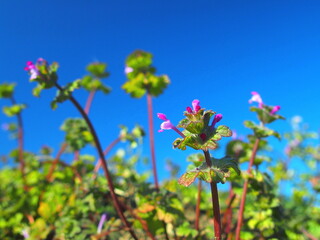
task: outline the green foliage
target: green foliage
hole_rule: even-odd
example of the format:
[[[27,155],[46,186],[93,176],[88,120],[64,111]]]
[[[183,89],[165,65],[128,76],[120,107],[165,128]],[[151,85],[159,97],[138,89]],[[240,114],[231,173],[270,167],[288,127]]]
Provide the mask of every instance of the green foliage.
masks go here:
[[[283,117],[276,114],[271,114],[273,107],[265,105],[261,108],[250,108],[257,113],[260,124],[246,120],[245,125],[253,130],[254,135],[230,141],[226,148],[226,157],[221,159],[211,158],[209,166],[204,155],[199,153],[190,155],[187,159],[191,164],[186,172],[176,181],[179,168],[175,160],[168,160],[166,164],[171,177],[162,181],[159,191],[150,182],[150,172],[146,171],[142,157],[136,152],[145,134],[143,129],[138,125],[130,131],[126,126],[120,126],[120,132],[116,139],[109,147],[120,141],[122,145],[112,156],[108,153],[108,161],[115,189],[121,208],[139,239],[167,239],[188,239],[205,240],[214,238],[212,219],[211,194],[202,182],[224,183],[228,177],[231,183],[229,192],[223,190],[219,194],[222,215],[222,239],[233,239],[244,182],[248,182],[248,188],[241,239],[320,239],[320,204],[319,200],[320,182],[320,149],[318,135],[294,122],[292,132],[284,135],[287,142],[284,159],[276,159],[276,154],[267,141],[268,136],[281,137],[279,133],[264,126]],[[65,133],[65,141],[69,146],[68,150],[79,154],[78,158],[71,162],[65,159],[65,154],[54,156],[51,146],[44,146],[36,153],[23,150],[24,172],[21,171],[21,149],[13,149],[6,158],[10,164],[0,169],[0,239],[26,239],[36,240],[45,239],[130,239],[128,229],[124,227],[114,207],[106,178],[94,170],[98,157],[87,153],[82,154],[77,152],[93,142],[93,138],[84,120],[79,118],[69,118],[60,126]],[[216,149],[221,138],[231,136],[232,133],[228,126],[209,124],[216,112],[201,110],[184,113],[185,119],[181,120],[178,127],[184,128],[184,138],[177,139],[174,143],[175,147],[184,150],[188,146],[198,150]],[[155,69],[152,65],[152,54],[137,50],[127,58],[127,67],[132,68],[127,71],[128,82],[123,87],[134,97],[142,97],[148,90],[151,95],[158,96],[169,82],[154,75]],[[74,90],[82,87],[90,92],[100,90],[107,94],[110,89],[102,84],[101,79],[109,76],[104,63],[94,63],[87,66],[90,75],[70,83],[59,92],[53,103],[53,107],[69,99]],[[57,82],[57,64],[48,65],[45,60],[39,59],[35,65],[37,72],[30,80],[39,83],[33,93],[39,95],[41,90],[55,86]],[[1,84],[0,89],[0,98],[13,98],[14,84]],[[251,171],[239,171],[251,158],[257,137],[259,140],[258,148]],[[24,107],[23,103],[3,108],[7,116],[18,115]],[[302,172],[292,169],[292,161],[300,161],[308,171]],[[11,123],[5,127],[9,133],[16,135],[17,124]],[[99,230],[98,226],[102,213],[108,217]],[[200,195],[199,216],[194,212]],[[289,181],[292,194],[284,194]],[[199,182],[198,187],[192,184],[197,178]]]
[[[270,136],[274,136],[279,139],[280,139],[280,134],[273,130],[269,129],[262,125],[258,125],[251,121],[245,121],[244,124],[247,127],[253,130],[256,137],[258,138],[262,138]]]
[[[75,151],[80,150],[86,146],[88,144],[93,143],[93,138],[85,121],[81,118],[69,118],[65,120],[65,122],[61,125],[60,129],[66,132],[65,138],[66,144],[67,142],[69,146],[71,151]]]
[[[15,86],[15,84],[3,83],[1,84],[0,85],[0,98],[11,98],[13,95],[14,90]]]
[[[200,165],[195,168],[195,169],[188,171],[179,178],[178,183],[187,187],[194,182],[196,178],[198,178],[206,182],[211,183],[211,182],[220,183],[218,182],[224,183],[226,182],[226,178],[230,176],[229,168],[231,168],[238,174],[240,174],[240,171],[236,162],[232,158],[224,157],[226,158],[218,159],[213,158],[211,159],[212,163],[211,167],[210,167],[204,162]]]
[[[37,82],[37,86],[33,89],[33,95],[37,97],[39,97],[42,90],[45,89],[49,89],[55,86],[56,83],[58,79],[57,71],[59,66],[58,63],[54,62],[50,65],[44,60],[40,60],[40,59],[36,62],[35,66],[37,73],[36,77],[32,78],[30,78],[30,82]]]
[[[184,112],[185,118],[180,121],[177,127],[186,129],[182,133],[186,136],[183,138],[177,138],[173,143],[173,147],[178,149],[185,150],[187,146],[197,150],[202,150],[207,151],[216,149],[218,146],[217,141],[221,140],[223,136],[224,137],[228,137],[232,135],[232,131],[227,126],[221,125],[216,128],[211,127],[209,124],[210,118],[216,113],[211,110],[205,111],[205,109],[201,109],[194,113]]]
[[[141,50],[137,50],[129,55],[126,60],[126,69],[128,69],[126,72],[128,80],[122,87],[126,92],[130,94],[131,97],[136,98],[140,98],[147,93],[151,95],[156,97],[163,93],[164,90],[170,82],[170,81],[167,75],[162,75],[158,76],[154,75],[156,70],[152,65],[152,54]]]
[[[51,103],[51,107],[52,109],[56,109],[58,105],[56,104],[58,103],[62,103],[69,99],[73,92],[75,90],[80,88],[80,80],[76,80],[76,81],[70,83],[65,87],[60,90],[58,90],[57,95]]]
[[[99,90],[105,94],[108,94],[111,90],[108,86],[104,85],[102,81],[103,78],[107,78],[110,74],[106,71],[107,67],[107,63],[95,62],[93,63],[89,64],[86,69],[91,74],[85,76],[81,79],[80,80],[81,86],[85,89],[90,92],[93,91],[97,91]]]

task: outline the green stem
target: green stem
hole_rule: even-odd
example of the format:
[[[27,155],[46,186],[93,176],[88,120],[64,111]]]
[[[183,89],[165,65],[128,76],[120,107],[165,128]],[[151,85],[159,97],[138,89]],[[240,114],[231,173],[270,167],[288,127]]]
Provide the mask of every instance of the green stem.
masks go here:
[[[110,192],[113,202],[115,208],[120,218],[123,223],[128,229],[133,239],[138,240],[138,239],[134,232],[131,228],[129,223],[123,213],[120,207],[119,201],[116,195],[112,179],[104,155],[101,145],[95,130],[88,116],[85,112],[81,106],[77,101],[71,94],[69,98],[69,99],[77,109],[80,113],[86,122],[89,128],[91,133],[99,155],[104,172],[105,176],[107,180]],[[63,88],[57,83],[54,85],[61,91],[63,91]]]
[[[248,188],[248,179],[246,179],[244,183],[243,191],[241,200],[240,205],[238,216],[237,226],[236,231],[236,240],[240,240],[240,234],[243,221],[243,216],[245,208],[246,196]],[[254,144],[252,154],[249,163],[248,170],[248,174],[252,173],[251,172],[254,161],[259,145],[260,140],[261,139],[257,138]]]
[[[212,202],[213,208],[213,212],[214,228],[215,240],[221,240],[221,220],[220,213],[219,198],[218,194],[217,185],[215,182],[211,182],[213,183],[210,183],[211,191]],[[204,153],[207,165],[210,167],[211,167],[211,159],[210,155],[208,151],[204,151]]]

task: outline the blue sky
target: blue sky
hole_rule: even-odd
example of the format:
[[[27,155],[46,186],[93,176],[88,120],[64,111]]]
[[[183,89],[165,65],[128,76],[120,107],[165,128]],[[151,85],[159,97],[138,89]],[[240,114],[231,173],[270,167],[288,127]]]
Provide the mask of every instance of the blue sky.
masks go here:
[[[39,57],[60,63],[59,80],[62,85],[85,75],[85,67],[89,62],[98,61],[107,62],[111,76],[104,82],[114,90],[108,96],[96,95],[90,115],[96,127],[103,146],[107,146],[118,134],[118,124],[124,124],[132,127],[136,122],[147,128],[146,99],[131,99],[120,87],[126,80],[123,72],[125,57],[136,49],[141,49],[154,53],[154,62],[159,74],[168,74],[172,82],[163,95],[154,100],[154,112],[164,112],[175,124],[179,121],[186,106],[190,106],[192,99],[199,98],[202,106],[225,115],[222,122],[243,135],[250,132],[242,126],[245,119],[255,120],[255,115],[248,110],[251,91],[259,91],[266,103],[272,105],[281,105],[281,114],[289,119],[295,115],[301,115],[314,131],[319,129],[319,125],[320,33],[320,3],[316,1],[170,1],[132,1],[128,0],[108,1],[60,1],[28,1],[0,1],[1,59],[0,57],[1,75],[0,82],[17,82],[16,97],[19,102],[27,103],[28,107],[23,114],[25,124],[26,150],[37,151],[44,144],[52,146],[57,149],[63,140],[63,133],[58,129],[65,118],[79,116],[69,103],[63,104],[53,112],[48,105],[55,94],[54,90],[45,91],[39,99],[33,97],[31,91],[35,84],[28,83],[28,77],[23,69],[27,60],[35,61]],[[171,158],[174,162],[185,166],[185,156],[195,151],[181,152],[177,150],[172,150],[171,143],[177,136],[174,132],[167,131],[161,134],[156,132],[156,151],[161,179],[166,176],[164,165],[165,158]],[[14,147],[15,142],[8,142],[8,135],[3,130],[0,134],[0,154],[4,154]],[[284,132],[290,129],[288,121],[283,121],[271,125],[275,129]],[[87,96],[85,92],[78,92],[76,96],[83,104]],[[149,154],[147,138],[143,150],[145,157]],[[12,121],[0,114],[0,123]],[[155,118],[156,130],[161,121]],[[1,101],[0,106],[6,105],[6,101]]]

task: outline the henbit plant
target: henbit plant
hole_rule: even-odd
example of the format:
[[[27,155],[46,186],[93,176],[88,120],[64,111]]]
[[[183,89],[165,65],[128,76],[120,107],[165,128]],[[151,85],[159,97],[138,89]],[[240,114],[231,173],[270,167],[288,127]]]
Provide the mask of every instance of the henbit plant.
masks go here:
[[[184,113],[185,118],[180,121],[177,127],[162,113],[158,113],[158,116],[163,122],[160,127],[160,132],[171,129],[177,132],[182,138],[177,138],[173,143],[173,147],[178,149],[185,150],[187,146],[197,150],[202,150],[204,154],[204,161],[200,161],[197,159],[194,163],[194,169],[188,171],[182,175],[178,181],[178,183],[187,187],[194,182],[196,178],[204,181],[210,183],[214,223],[214,233],[215,239],[220,240],[221,238],[221,223],[219,201],[217,186],[219,182],[224,183],[230,175],[229,168],[232,168],[237,174],[241,173],[235,161],[231,158],[227,157],[220,159],[216,159],[210,156],[209,150],[215,150],[218,146],[218,141],[222,139],[222,137],[228,137],[232,135],[232,133],[229,127],[223,125],[215,126],[222,118],[222,114],[217,114],[211,110],[204,111],[206,110],[200,107],[200,101],[196,99],[192,103],[193,108],[187,107]],[[210,125],[210,120],[213,115],[215,117]],[[177,128],[184,128],[182,132]]]
[[[186,160],[191,162],[186,173],[177,182],[179,167],[172,161],[167,162],[170,179],[165,179],[157,191],[149,180],[150,174],[142,170],[138,164],[142,156],[132,151],[143,135],[139,127],[130,131],[125,127],[121,127],[120,134],[107,147],[103,153],[108,155],[108,165],[121,210],[138,239],[155,239],[198,240],[213,239],[219,231],[217,203],[214,209],[215,222],[212,218],[212,208],[208,202],[215,198],[203,183],[199,188],[202,180],[215,182],[219,176],[223,179],[228,176],[228,166],[222,167],[217,165],[232,158],[240,165],[251,164],[251,172],[243,171],[240,177],[232,170],[228,179],[231,183],[229,192],[220,191],[221,215],[221,239],[231,240],[235,238],[237,219],[236,211],[244,193],[244,185],[247,180],[246,201],[240,236],[242,240],[263,239],[319,239],[320,209],[319,189],[320,177],[319,169],[320,164],[318,135],[296,125],[300,118],[295,118],[294,130],[285,136],[289,141],[285,151],[284,160],[275,158],[279,153],[271,149],[266,137],[271,135],[279,137],[278,133],[265,127],[265,123],[281,116],[277,115],[278,107],[271,107],[264,104],[259,94],[254,92],[251,101],[259,102],[259,107],[250,109],[258,113],[261,125],[246,120],[245,125],[253,129],[254,134],[246,137],[233,137],[226,147],[227,160],[216,160],[207,153],[191,154]],[[107,178],[94,170],[94,162],[101,162],[98,157],[85,154],[85,150],[96,143],[87,122],[80,118],[67,118],[60,128],[65,132],[64,142],[54,156],[50,146],[43,146],[38,153],[32,153],[23,149],[23,155],[25,174],[21,174],[19,151],[20,144],[7,155],[1,158],[4,162],[12,160],[18,164],[9,164],[0,170],[0,239],[28,239],[33,240],[50,239],[115,239],[124,240],[131,239],[129,228],[123,224],[114,205],[111,190],[107,188]],[[185,113],[186,118],[176,127],[162,113],[158,116],[164,121],[160,130],[173,129],[182,136],[174,142],[176,148],[184,149],[188,146],[203,151],[202,144],[215,148],[217,139],[232,133],[227,127],[215,126],[221,119],[221,115],[202,110],[198,101],[193,101],[193,108],[188,107]],[[92,84],[97,85],[101,78],[97,76],[105,73],[106,65],[94,63],[94,71],[89,74],[94,78],[87,81],[77,80],[61,90],[53,102],[51,107],[57,107],[57,103],[71,99],[73,90]],[[42,58],[35,64],[28,62],[26,69],[34,80],[41,75],[42,81],[37,81],[41,86],[36,86],[35,94],[40,94],[42,89],[55,87],[49,78],[55,75],[54,66],[49,66]],[[1,124],[16,140],[18,136],[18,123]],[[2,84],[0,88],[0,97],[7,98],[14,87],[10,84]],[[9,117],[21,111],[21,105],[17,106],[4,107],[3,112]],[[126,141],[131,148],[120,149],[113,155],[107,153],[121,141]],[[76,161],[69,161],[63,158],[67,152],[79,152]],[[90,92],[83,111],[88,114],[92,100],[92,91],[85,88]],[[255,154],[254,147],[258,137],[259,143]],[[198,185],[189,185],[198,178]],[[296,161],[300,162],[299,169],[295,169]],[[212,223],[217,230],[212,231]],[[186,130],[179,131],[180,126]],[[25,183],[29,188],[25,191]],[[201,127],[204,132],[198,132]],[[209,123],[214,115],[213,122]],[[212,165],[207,163],[208,158]]]
[[[29,71],[30,77],[30,81],[38,83],[36,87],[33,92],[37,97],[43,89],[47,89],[55,87],[58,89],[57,95],[50,105],[53,109],[57,108],[57,103],[61,103],[67,100],[70,100],[79,112],[87,124],[89,129],[92,136],[92,140],[96,146],[100,159],[108,184],[112,199],[114,205],[120,218],[134,239],[138,239],[136,235],[130,225],[121,208],[117,195],[116,195],[114,186],[108,166],[105,158],[103,152],[101,145],[96,132],[88,116],[82,107],[72,95],[73,91],[81,86],[85,88],[90,81],[83,81],[79,79],[75,81],[70,83],[65,87],[61,87],[58,83],[58,76],[57,74],[58,64],[56,63],[49,65],[45,59],[39,58],[35,64],[29,61],[25,70]],[[98,64],[98,67],[93,67],[94,71],[90,72],[95,75],[100,75],[107,76],[103,73],[105,72],[105,67],[101,68]]]
[[[259,106],[257,107],[251,107],[250,110],[257,113],[258,119],[260,120],[260,124],[258,125],[251,121],[245,121],[244,124],[247,127],[253,130],[255,139],[251,155],[249,160],[249,164],[247,172],[248,176],[252,174],[252,167],[254,163],[261,139],[270,136],[274,136],[280,139],[280,134],[273,130],[266,128],[265,125],[270,123],[278,119],[285,119],[281,116],[275,113],[280,110],[280,106],[269,106],[264,104],[262,99],[258,92],[252,92],[252,97],[248,103],[257,102]],[[242,196],[239,209],[235,240],[240,240],[241,227],[242,225],[246,199],[247,191],[248,189],[249,179],[246,179],[244,183]]]
[[[155,186],[156,189],[159,190],[159,184],[157,174],[156,159],[154,137],[153,112],[152,97],[156,97],[160,95],[164,90],[170,82],[167,75],[155,76],[156,68],[152,64],[152,54],[141,50],[136,50],[131,54],[127,57],[126,62],[125,73],[128,79],[128,80],[122,87],[131,97],[136,98],[142,98],[146,93],[147,99],[148,118],[149,132],[149,140],[153,173]]]

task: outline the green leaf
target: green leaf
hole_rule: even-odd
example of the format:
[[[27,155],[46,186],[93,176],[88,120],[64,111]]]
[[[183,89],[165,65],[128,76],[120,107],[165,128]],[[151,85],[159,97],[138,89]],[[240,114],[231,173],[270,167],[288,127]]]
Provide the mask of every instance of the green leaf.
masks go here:
[[[167,75],[163,75],[157,76],[155,74],[155,67],[151,66],[152,62],[152,54],[139,50],[129,55],[126,61],[126,66],[132,68],[132,71],[129,73],[127,73],[128,80],[122,87],[126,92],[130,94],[131,97],[136,98],[141,98],[147,91],[151,95],[156,97],[163,93],[164,90],[170,82],[170,81]]]
[[[144,69],[149,67],[152,63],[152,58],[153,58],[152,54],[141,50],[137,50],[135,51],[127,57],[126,61],[126,65],[134,69]]]
[[[16,105],[8,106],[4,106],[2,110],[3,110],[4,114],[8,116],[9,117],[11,117],[21,113],[22,110],[26,108],[26,105],[24,104],[14,104]]]
[[[187,187],[191,185],[195,180],[199,174],[201,172],[197,171],[190,171],[185,173],[178,179],[178,183],[181,185],[183,185]]]
[[[178,183],[187,187],[192,184],[195,180],[197,178],[209,183],[214,182],[219,183],[219,182],[223,183],[226,182],[227,177],[231,176],[230,175],[229,170],[231,167],[239,176],[240,172],[237,162],[232,158],[228,157],[223,157],[225,158],[219,159],[211,158],[212,165],[210,168],[205,161],[198,167],[189,171],[182,175],[178,181]]]
[[[14,89],[16,84],[3,83],[1,84],[0,85],[0,98],[11,98],[13,95]]]
[[[107,65],[106,63],[96,62],[89,64],[86,69],[87,69],[87,71],[91,73],[91,74],[97,78],[105,78],[109,76],[109,73],[106,71]]]
[[[258,138],[262,138],[270,136],[274,136],[280,140],[281,139],[281,135],[277,132],[268,128],[267,128],[264,126],[256,125],[254,122],[250,121],[245,121],[244,124],[247,127],[253,130],[256,137]]]
[[[217,127],[216,130],[216,134],[214,135],[218,134],[224,137],[228,137],[232,136],[232,132],[229,127],[228,127],[224,125],[221,125]]]
[[[250,107],[250,109],[252,112],[256,112],[258,116],[258,119],[265,124],[267,124],[279,119],[286,119],[282,116],[277,114],[270,114],[273,108],[273,106],[270,106],[264,105],[263,108],[254,107]]]
[[[64,121],[64,122],[60,128],[64,131],[66,132],[65,139],[66,143],[67,142],[73,152],[74,151],[79,150],[83,148],[88,144],[93,142],[93,138],[86,123],[84,119],[80,118],[69,118]]]

